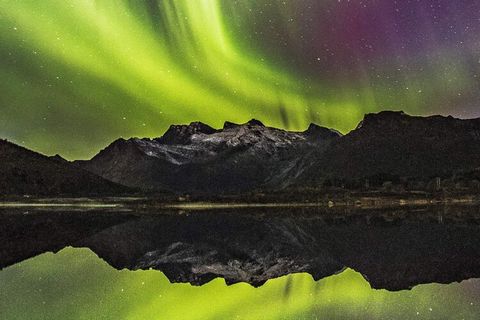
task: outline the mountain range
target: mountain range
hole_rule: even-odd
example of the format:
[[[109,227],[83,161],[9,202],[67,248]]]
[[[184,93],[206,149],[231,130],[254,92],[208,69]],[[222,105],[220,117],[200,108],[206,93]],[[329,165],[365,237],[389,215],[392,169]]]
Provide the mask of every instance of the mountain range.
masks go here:
[[[44,196],[59,195],[63,195],[78,196],[100,194],[105,195],[109,194],[112,195],[129,192],[131,189],[112,182],[86,170],[80,168],[60,157],[61,156],[48,157],[16,145],[5,140],[0,140],[0,195],[40,195]]]
[[[95,193],[114,192],[129,192],[124,187],[151,192],[166,191],[178,193],[205,194],[236,194],[252,191],[279,190],[305,188],[318,188],[333,184],[359,186],[369,182],[381,185],[388,181],[403,180],[426,181],[438,177],[446,178],[456,174],[475,171],[480,165],[480,119],[466,120],[440,116],[421,117],[408,115],[402,112],[385,111],[375,114],[367,114],[356,128],[345,136],[334,130],[312,124],[303,132],[288,131],[266,126],[256,119],[243,124],[225,123],[222,129],[216,129],[200,122],[194,122],[188,125],[172,125],[161,137],[152,139],[144,138],[118,139],[101,151],[90,160],[69,162],[62,159],[42,156],[4,141],[1,144],[0,157],[3,162],[0,194],[39,193],[40,189],[53,194],[64,191],[89,190]],[[45,180],[38,181],[33,178],[38,176]],[[18,170],[28,172],[22,176]],[[53,181],[47,183],[47,177]]]

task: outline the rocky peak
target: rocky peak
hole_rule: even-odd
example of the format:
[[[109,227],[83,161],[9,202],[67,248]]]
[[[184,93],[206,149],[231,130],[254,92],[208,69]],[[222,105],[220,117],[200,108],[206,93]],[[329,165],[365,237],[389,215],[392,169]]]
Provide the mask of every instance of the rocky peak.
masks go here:
[[[170,127],[161,138],[157,139],[157,141],[163,144],[172,145],[181,145],[190,143],[190,138],[195,134],[212,134],[218,131],[217,130],[201,122],[193,122],[188,125],[171,125]]]
[[[304,134],[307,138],[322,139],[326,140],[333,139],[337,138],[342,136],[343,135],[339,132],[335,130],[323,127],[313,123],[311,123],[306,131],[303,132]]]
[[[226,130],[232,129],[240,127],[265,127],[265,126],[261,121],[254,119],[252,119],[250,120],[244,124],[239,124],[227,121],[224,124],[223,129]]]
[[[460,131],[466,132],[471,131],[476,132],[480,130],[480,119],[458,119],[451,116],[445,116],[437,115],[425,117],[408,115],[401,111],[397,112],[393,111],[385,111],[375,114],[367,114],[359,124],[354,132],[368,132],[374,134],[383,134],[388,133],[397,135],[401,130],[408,134],[422,136],[440,135],[440,136],[456,134]]]
[[[58,162],[67,163],[68,161],[60,155],[58,154],[55,155],[50,157],[50,159],[54,160]]]
[[[254,119],[252,119],[246,123],[247,125],[252,126],[256,126],[265,127],[265,126],[261,121]]]
[[[363,120],[359,124],[356,129],[368,127],[376,127],[380,125],[389,124],[393,122],[398,122],[411,117],[402,111],[381,111],[383,112],[366,114]]]
[[[108,159],[114,159],[119,156],[129,154],[129,155],[133,154],[137,154],[137,155],[141,153],[138,147],[138,143],[136,143],[142,139],[132,138],[127,140],[123,138],[119,138],[102,150],[96,155],[91,160]]]
[[[225,121],[224,126],[223,124],[223,129],[226,130],[238,127],[239,126],[241,125],[239,124],[237,124],[229,121]]]

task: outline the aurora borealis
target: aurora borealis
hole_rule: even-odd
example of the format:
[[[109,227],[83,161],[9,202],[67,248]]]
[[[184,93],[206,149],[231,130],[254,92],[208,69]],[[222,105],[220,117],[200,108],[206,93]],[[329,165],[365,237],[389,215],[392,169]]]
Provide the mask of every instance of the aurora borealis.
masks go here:
[[[220,127],[225,120],[243,122],[255,117],[270,125],[299,130],[314,122],[346,132],[354,128],[364,113],[388,109],[400,109],[413,114],[450,114],[460,117],[479,117],[480,45],[480,4],[474,0],[408,0],[402,1],[380,0],[256,0],[147,0],[143,1],[123,0],[0,0],[0,136],[46,154],[59,153],[70,159],[88,158],[116,138],[136,136],[157,137],[172,123],[185,123],[198,120]]]

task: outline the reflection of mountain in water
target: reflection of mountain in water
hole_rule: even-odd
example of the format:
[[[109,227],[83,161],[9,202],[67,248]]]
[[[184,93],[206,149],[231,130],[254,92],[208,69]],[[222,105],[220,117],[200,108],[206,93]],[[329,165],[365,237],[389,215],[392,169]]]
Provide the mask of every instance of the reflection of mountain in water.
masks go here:
[[[228,283],[247,282],[257,287],[270,279],[291,273],[306,272],[319,279],[335,274],[348,267],[362,273],[374,288],[393,290],[407,289],[418,284],[435,282],[446,283],[480,277],[480,215],[477,207],[458,208],[432,208],[414,211],[388,209],[363,211],[320,212],[315,209],[274,212],[249,211],[216,213],[200,212],[187,215],[179,215],[170,213],[141,215],[112,213],[64,212],[35,212],[27,215],[14,212],[0,213],[0,267],[5,267],[47,251],[57,251],[67,246],[88,247],[117,269],[160,269],[173,282],[189,282],[199,286],[217,277],[223,277]]]

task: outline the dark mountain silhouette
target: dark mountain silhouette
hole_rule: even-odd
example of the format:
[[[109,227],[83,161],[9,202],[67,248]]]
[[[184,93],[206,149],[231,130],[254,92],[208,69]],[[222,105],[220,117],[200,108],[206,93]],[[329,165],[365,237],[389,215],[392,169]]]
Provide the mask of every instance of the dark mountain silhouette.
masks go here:
[[[4,140],[0,140],[0,195],[46,195],[50,196],[65,195],[79,196],[80,195],[99,195],[124,193],[132,190],[114,183],[76,166],[62,158],[60,156],[48,157],[29,150]]]
[[[305,172],[305,177],[317,182],[325,177],[350,180],[386,175],[404,177],[416,177],[425,178],[437,176],[447,176],[459,171],[469,171],[480,167],[480,119],[462,120],[451,117],[434,116],[430,117],[413,117],[401,112],[386,112],[375,114],[368,114],[355,130],[344,136],[337,139],[324,151],[316,152],[310,160],[313,166]]]
[[[0,184],[3,195],[24,193],[39,194],[120,192],[118,185],[150,191],[169,191],[202,195],[237,194],[254,191],[301,190],[305,188],[322,188],[331,184],[359,189],[369,181],[377,188],[390,181],[414,181],[413,190],[425,190],[437,177],[445,180],[455,188],[465,182],[471,190],[480,189],[480,119],[464,120],[441,116],[421,117],[409,116],[402,112],[385,111],[377,114],[368,114],[355,130],[343,136],[336,131],[312,124],[305,132],[292,132],[265,126],[259,120],[252,120],[244,124],[225,123],[221,130],[196,121],[188,125],[172,125],[162,137],[154,139],[118,139],[89,161],[77,161],[74,166],[59,156],[49,158],[2,141],[1,156],[5,163],[1,169],[4,174]],[[463,177],[461,183],[457,181],[459,177]],[[100,179],[97,175],[111,182]]]
[[[322,150],[333,140],[341,135],[332,130],[312,125],[304,132],[293,132],[267,127],[257,120],[252,120],[242,125],[226,122],[223,129],[217,130],[198,122],[187,125],[173,125],[160,139],[141,139],[117,140],[89,161],[77,163],[82,167],[119,184],[146,189],[165,189],[174,191],[208,193],[223,192],[234,193],[247,191],[258,188],[276,188],[286,186],[303,171],[302,161],[304,157],[314,151]]]
[[[474,170],[480,167],[480,119],[464,120],[441,116],[423,117],[409,116],[402,112],[385,111],[377,114],[368,114],[356,129],[344,136],[333,130],[312,124],[305,132],[293,132],[267,127],[257,120],[252,120],[245,124],[225,123],[224,128],[217,130],[199,122],[172,126],[160,139],[143,139],[117,140],[89,161],[79,163],[82,167],[119,184],[146,189],[163,189],[180,192],[215,193],[238,193],[255,190],[276,190],[288,188],[318,187],[330,180],[357,182],[367,179],[380,180],[380,184],[394,177],[415,178],[426,180]]]

